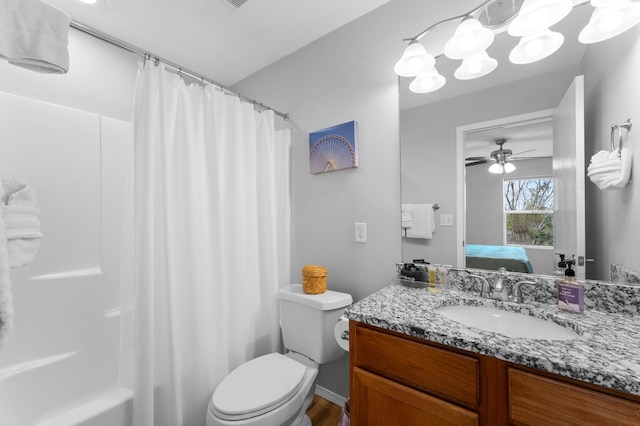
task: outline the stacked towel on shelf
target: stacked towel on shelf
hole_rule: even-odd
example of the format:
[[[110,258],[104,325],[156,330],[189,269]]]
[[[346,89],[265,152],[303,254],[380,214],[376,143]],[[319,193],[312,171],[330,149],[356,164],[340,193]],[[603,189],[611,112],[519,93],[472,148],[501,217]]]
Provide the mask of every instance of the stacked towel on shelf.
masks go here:
[[[13,300],[11,290],[11,284],[9,272],[10,271],[6,246],[6,240],[3,221],[0,218],[0,348],[2,348],[6,342],[8,335],[13,327],[13,317],[14,313],[13,308]]]
[[[403,204],[402,207],[403,212],[403,222],[404,236],[408,238],[412,238],[431,239],[435,230],[433,204]],[[408,215],[410,215],[410,227],[404,227],[405,220],[404,218]]]
[[[9,266],[13,268],[30,263],[35,257],[39,247],[42,234],[40,230],[39,209],[35,208],[36,198],[34,190],[21,180],[2,180],[2,218],[4,229]]]
[[[67,72],[69,68],[68,37],[70,18],[68,14],[50,5],[39,0],[1,0],[0,5],[0,57],[6,58],[10,63],[39,72],[63,74]]]
[[[599,189],[603,190],[608,189],[618,189],[624,187],[628,182],[630,177],[632,165],[632,150],[630,144],[626,144],[622,149],[611,151],[600,151],[592,156],[590,163],[587,169],[587,175],[593,183],[597,185]]]

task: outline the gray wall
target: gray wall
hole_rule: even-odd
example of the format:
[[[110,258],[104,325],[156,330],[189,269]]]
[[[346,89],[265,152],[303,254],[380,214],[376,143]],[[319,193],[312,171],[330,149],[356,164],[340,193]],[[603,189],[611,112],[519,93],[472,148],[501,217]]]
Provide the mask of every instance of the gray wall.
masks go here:
[[[587,257],[595,259],[595,263],[587,265],[587,275],[596,279],[610,280],[610,263],[621,263],[640,272],[640,187],[637,182],[638,169],[640,162],[640,102],[637,97],[640,92],[640,25],[613,39],[590,46],[583,61],[585,71],[585,113],[586,165],[594,153],[603,149],[609,149],[610,126],[621,123],[630,117],[634,123],[626,142],[634,147],[634,163],[635,173],[632,169],[632,180],[624,189],[601,191],[587,179],[586,186],[586,199]]]
[[[292,237],[291,282],[301,282],[300,270],[306,264],[319,264],[328,267],[328,289],[351,293],[356,301],[389,284],[394,272],[394,263],[400,259],[400,191],[398,107],[397,78],[393,71],[393,61],[388,60],[402,51],[401,38],[384,36],[372,31],[386,21],[388,6],[383,7],[343,27],[244,80],[233,89],[291,114],[290,122],[279,124],[292,127]],[[314,175],[310,174],[309,161],[308,133],[355,119],[359,129],[359,168]],[[348,396],[348,359],[346,355],[339,360],[320,368],[319,385],[343,396]],[[367,223],[368,243],[354,243],[354,222]]]
[[[554,108],[558,104],[574,76],[580,73],[578,69],[567,69],[505,85],[489,90],[481,91],[439,102],[401,111],[400,120],[402,168],[402,200],[409,203],[419,199],[425,202],[436,202],[441,206],[436,216],[436,231],[432,240],[403,239],[402,248],[404,261],[423,257],[435,263],[456,265],[456,228],[462,224],[454,223],[454,227],[445,228],[439,226],[439,215],[445,213],[456,214],[456,127],[545,109]]]

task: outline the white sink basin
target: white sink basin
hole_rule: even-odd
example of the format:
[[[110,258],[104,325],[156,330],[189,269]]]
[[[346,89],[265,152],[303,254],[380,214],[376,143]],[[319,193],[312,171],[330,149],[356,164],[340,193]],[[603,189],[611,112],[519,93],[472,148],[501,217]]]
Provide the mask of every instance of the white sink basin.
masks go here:
[[[525,314],[501,310],[496,308],[472,306],[447,306],[436,309],[437,313],[449,319],[467,326],[483,330],[502,334],[510,337],[552,340],[570,340],[579,337],[577,333],[558,324]]]

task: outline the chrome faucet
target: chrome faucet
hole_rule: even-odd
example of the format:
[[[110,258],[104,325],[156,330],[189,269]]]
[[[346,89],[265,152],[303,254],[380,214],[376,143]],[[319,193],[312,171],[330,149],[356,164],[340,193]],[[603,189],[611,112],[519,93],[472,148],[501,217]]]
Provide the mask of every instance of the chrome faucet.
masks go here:
[[[520,281],[513,285],[511,289],[505,284],[505,275],[506,269],[500,268],[500,274],[494,287],[483,276],[472,274],[467,275],[467,279],[477,279],[481,282],[479,294],[480,297],[503,301],[519,303],[523,303],[523,298],[521,289],[522,285],[537,285],[537,282],[526,280]]]
[[[492,299],[504,301],[510,301],[510,294],[509,290],[504,281],[506,270],[503,266],[499,270],[500,274],[493,289],[491,296]]]
[[[510,300],[515,302],[518,303],[523,303],[523,299],[521,287],[523,285],[532,285],[534,286],[538,284],[532,281],[524,280],[525,281],[520,281],[515,284],[512,289],[511,295],[510,296]]]
[[[483,277],[479,275],[473,275],[469,274],[471,275],[467,275],[467,278],[472,278],[479,279],[481,282],[480,293],[480,297],[490,298],[493,292],[493,290],[489,282]]]

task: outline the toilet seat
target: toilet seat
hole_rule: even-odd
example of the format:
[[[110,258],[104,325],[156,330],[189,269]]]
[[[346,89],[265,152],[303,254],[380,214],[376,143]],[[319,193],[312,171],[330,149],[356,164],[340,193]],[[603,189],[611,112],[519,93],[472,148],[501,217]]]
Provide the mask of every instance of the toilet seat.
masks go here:
[[[224,378],[215,390],[211,402],[210,407],[218,418],[228,420],[241,420],[257,416],[273,410],[284,404],[296,394],[302,386],[307,367],[289,357],[276,353],[271,353],[251,360],[241,365]]]

